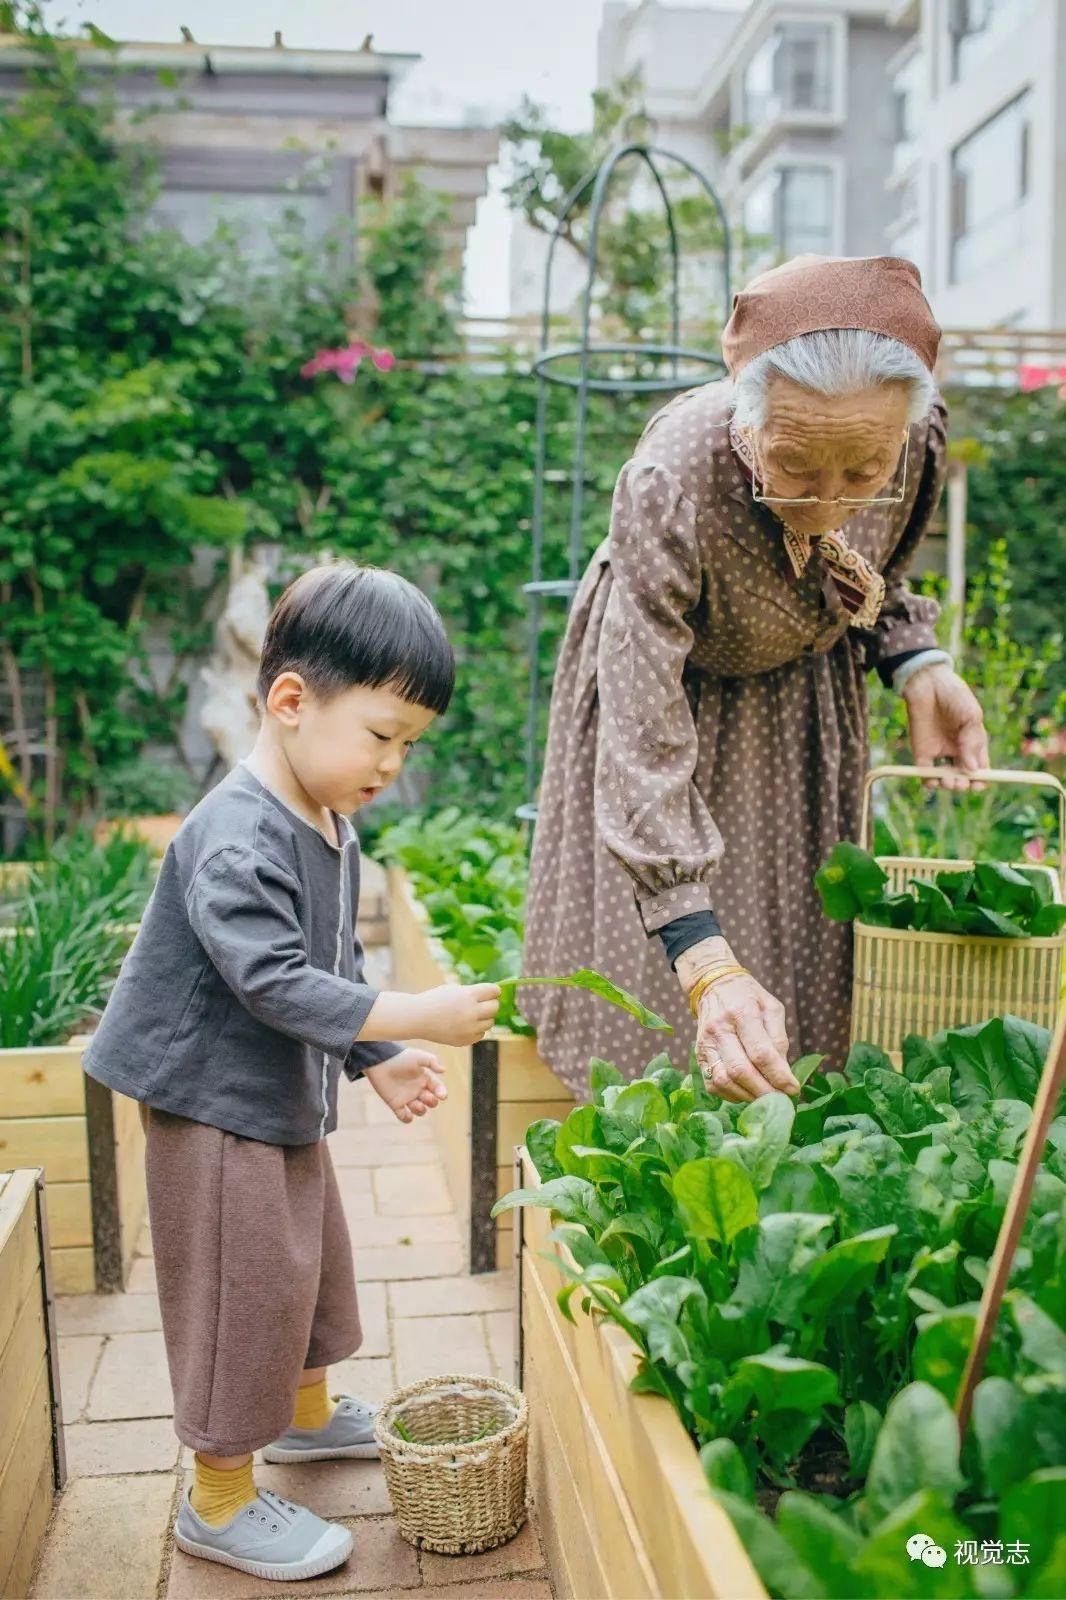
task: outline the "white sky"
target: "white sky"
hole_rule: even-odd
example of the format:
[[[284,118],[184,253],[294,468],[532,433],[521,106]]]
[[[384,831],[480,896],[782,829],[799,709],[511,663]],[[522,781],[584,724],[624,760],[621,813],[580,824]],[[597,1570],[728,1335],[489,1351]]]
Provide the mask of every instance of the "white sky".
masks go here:
[[[596,42],[603,0],[271,0],[129,0],[53,0],[49,15],[72,26],[91,20],[117,39],[178,40],[180,24],[188,25],[197,41],[210,44],[269,44],[277,27],[291,46],[358,49],[367,31],[372,33],[377,50],[420,53],[423,59],[396,90],[391,102],[391,117],[397,122],[494,123],[516,109],[524,93],[549,106],[559,125],[575,130],[588,126],[596,67]],[[507,309],[510,216],[498,191],[498,173],[493,191],[480,205],[477,224],[468,238],[467,287],[469,309],[484,314],[499,314]]]

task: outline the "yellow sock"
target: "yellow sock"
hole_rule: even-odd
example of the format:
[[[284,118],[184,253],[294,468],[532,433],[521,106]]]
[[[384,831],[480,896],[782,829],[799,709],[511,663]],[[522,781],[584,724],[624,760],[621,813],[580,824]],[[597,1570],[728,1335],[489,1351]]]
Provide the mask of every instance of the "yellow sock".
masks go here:
[[[251,1457],[244,1466],[231,1469],[221,1469],[204,1464],[198,1454],[194,1457],[195,1476],[190,1498],[193,1508],[205,1522],[217,1526],[227,1522],[241,1509],[256,1498],[257,1491],[254,1481]]]
[[[325,1376],[315,1382],[298,1387],[292,1423],[293,1427],[308,1430],[324,1427],[329,1421],[336,1408],[334,1402],[328,1396]]]

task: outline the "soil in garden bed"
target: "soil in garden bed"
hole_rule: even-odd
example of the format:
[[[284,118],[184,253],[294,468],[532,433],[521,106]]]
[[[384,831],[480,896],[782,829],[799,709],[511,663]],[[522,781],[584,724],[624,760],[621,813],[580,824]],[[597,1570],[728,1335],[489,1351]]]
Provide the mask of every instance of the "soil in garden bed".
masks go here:
[[[790,1482],[785,1485],[759,1484],[756,1488],[755,1497],[758,1508],[773,1517],[779,1499],[790,1487],[818,1495],[829,1495],[844,1500],[861,1488],[861,1480],[850,1475],[847,1452],[830,1432],[823,1430],[816,1434],[797,1461],[792,1464],[789,1474]]]

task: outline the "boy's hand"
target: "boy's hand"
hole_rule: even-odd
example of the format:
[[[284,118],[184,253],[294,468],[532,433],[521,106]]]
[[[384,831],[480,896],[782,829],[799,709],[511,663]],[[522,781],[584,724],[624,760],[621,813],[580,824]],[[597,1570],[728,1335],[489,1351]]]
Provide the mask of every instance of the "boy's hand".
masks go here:
[[[363,1075],[401,1122],[410,1123],[417,1117],[423,1116],[447,1096],[447,1090],[440,1074],[444,1069],[441,1062],[429,1052],[414,1048],[407,1048],[384,1062],[365,1069]]]
[[[489,982],[469,985],[444,985],[424,992],[415,997],[419,1020],[418,1032],[421,1036],[439,1043],[460,1046],[470,1045],[482,1039],[493,1024],[499,1005],[501,992],[498,985]]]

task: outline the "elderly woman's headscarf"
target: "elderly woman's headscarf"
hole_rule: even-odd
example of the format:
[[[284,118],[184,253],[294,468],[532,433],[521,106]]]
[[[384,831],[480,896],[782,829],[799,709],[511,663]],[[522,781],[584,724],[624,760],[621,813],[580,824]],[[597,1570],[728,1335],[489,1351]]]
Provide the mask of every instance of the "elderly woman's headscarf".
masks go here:
[[[936,361],[941,333],[922,290],[919,270],[908,260],[892,257],[839,258],[806,254],[755,277],[745,289],[734,296],[732,312],[722,336],[723,355],[733,377],[756,356],[801,334],[838,329],[855,329],[886,335],[911,348],[931,371]]]
[[[801,334],[845,328],[886,335],[911,348],[931,371],[935,365],[941,332],[922,291],[919,271],[910,261],[893,257],[841,258],[807,254],[759,275],[733,299],[732,313],[722,335],[723,356],[732,377],[757,356]],[[836,531],[816,536],[792,528],[781,518],[787,555],[795,577],[804,572],[817,545],[834,579],[852,627],[870,628],[879,615],[885,592],[884,578]],[[754,459],[749,441],[731,427],[733,446],[749,480],[754,480]]]

